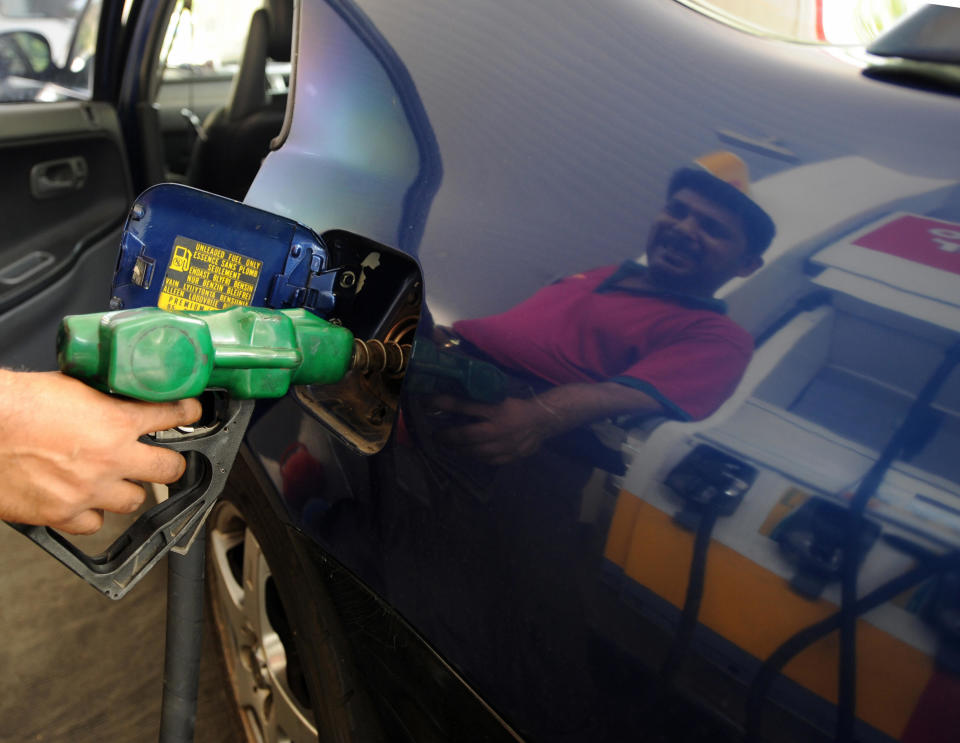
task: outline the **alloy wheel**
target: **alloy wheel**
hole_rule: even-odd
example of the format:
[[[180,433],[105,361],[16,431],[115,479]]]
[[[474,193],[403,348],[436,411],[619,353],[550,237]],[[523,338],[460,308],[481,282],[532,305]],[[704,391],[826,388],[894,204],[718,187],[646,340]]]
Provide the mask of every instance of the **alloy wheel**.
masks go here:
[[[239,708],[248,740],[258,743],[298,743],[317,740],[317,730],[313,722],[304,681],[288,624],[270,568],[260,544],[238,509],[230,502],[221,502],[210,516],[209,552],[213,616],[233,694]]]

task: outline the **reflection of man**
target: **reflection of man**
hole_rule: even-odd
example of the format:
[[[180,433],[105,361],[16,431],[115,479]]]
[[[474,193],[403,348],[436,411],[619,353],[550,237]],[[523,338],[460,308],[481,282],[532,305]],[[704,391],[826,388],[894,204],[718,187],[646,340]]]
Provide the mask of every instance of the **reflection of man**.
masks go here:
[[[729,279],[749,276],[763,264],[761,256],[776,231],[771,218],[746,194],[746,165],[730,153],[716,153],[700,160],[699,167],[679,169],[670,180],[666,205],[653,224],[646,246],[647,267],[632,261],[571,276],[541,290],[526,301],[502,314],[454,323],[455,334],[501,366],[555,385],[532,398],[511,398],[492,406],[442,396],[435,401],[437,408],[483,419],[446,431],[446,443],[498,465],[533,453],[544,440],[594,421],[616,416],[667,416],[681,420],[700,419],[710,414],[733,392],[752,354],[752,338],[724,314],[724,305],[712,296]]]

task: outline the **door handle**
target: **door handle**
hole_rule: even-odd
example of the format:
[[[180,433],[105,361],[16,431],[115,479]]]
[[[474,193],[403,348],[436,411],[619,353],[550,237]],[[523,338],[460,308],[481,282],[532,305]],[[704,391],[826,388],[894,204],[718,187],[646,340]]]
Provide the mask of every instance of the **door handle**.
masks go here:
[[[85,158],[78,156],[38,163],[32,167],[30,173],[30,182],[31,192],[34,198],[41,199],[53,198],[82,189],[86,183],[88,168]]]
[[[53,255],[45,251],[38,250],[28,254],[0,269],[0,286],[15,286],[38,274],[54,263],[55,259]]]

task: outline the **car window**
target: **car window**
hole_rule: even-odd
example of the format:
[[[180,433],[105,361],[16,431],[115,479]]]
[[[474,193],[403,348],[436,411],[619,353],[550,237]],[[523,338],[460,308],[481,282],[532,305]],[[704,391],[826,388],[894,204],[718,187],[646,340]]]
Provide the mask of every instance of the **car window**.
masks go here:
[[[196,138],[213,117],[227,106],[245,48],[253,14],[264,5],[262,0],[179,0],[173,6],[156,66],[152,96],[160,118],[165,164],[169,177],[184,177],[189,168]],[[290,64],[271,62],[267,64],[269,95],[286,93]]]
[[[102,2],[98,0],[0,0],[0,103],[23,102],[50,102],[73,99],[89,99],[92,91],[92,78],[97,32]]]
[[[188,2],[181,1],[177,4],[168,26],[161,53],[161,87],[165,84],[196,76],[232,76],[238,67],[243,53],[251,16],[256,9],[262,6],[262,0],[195,0]]]
[[[906,15],[926,5],[925,0],[761,0],[678,0],[683,4],[730,25],[752,33],[798,42],[864,47]]]

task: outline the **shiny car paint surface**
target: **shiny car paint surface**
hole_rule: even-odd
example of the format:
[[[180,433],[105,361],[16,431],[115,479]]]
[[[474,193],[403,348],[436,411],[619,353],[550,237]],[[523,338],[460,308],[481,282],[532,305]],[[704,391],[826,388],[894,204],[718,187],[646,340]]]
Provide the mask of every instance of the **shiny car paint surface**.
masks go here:
[[[298,220],[320,233],[340,229],[397,249],[419,261],[424,303],[394,435],[378,454],[359,454],[312,416],[308,395],[263,410],[247,437],[291,524],[391,607],[518,735],[533,740],[626,740],[671,724],[673,739],[696,739],[698,724],[660,697],[657,684],[688,590],[696,524],[673,518],[685,509],[670,476],[702,444],[749,465],[757,474],[735,512],[718,519],[706,559],[705,586],[690,658],[668,686],[719,725],[713,736],[761,733],[770,740],[832,739],[836,722],[838,645],[836,633],[800,654],[771,689],[766,721],[751,722],[746,690],[761,663],[795,633],[828,617],[844,602],[839,582],[790,555],[790,525],[805,517],[808,547],[845,520],[845,508],[957,338],[960,216],[956,97],[872,81],[830,49],[808,48],[746,35],[670,2],[356,2],[302,2],[292,112],[283,145],[268,156],[245,202]],[[593,434],[546,442],[534,453],[497,466],[445,443],[444,432],[476,421],[439,412],[415,384],[418,352],[457,321],[503,313],[558,279],[640,257],[673,171],[709,151],[733,150],[750,166],[753,198],[771,214],[778,231],[760,270],[720,289],[731,318],[752,335],[757,347],[740,384],[718,410],[703,420],[603,420]],[[940,741],[955,720],[957,677],[948,652],[954,636],[930,618],[930,582],[912,595],[885,602],[856,621],[855,692],[858,740]],[[956,550],[960,376],[948,367],[910,452],[897,456],[871,497],[868,522],[879,527],[858,575],[861,596],[911,567],[922,556]]]

